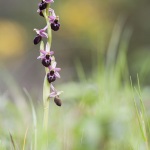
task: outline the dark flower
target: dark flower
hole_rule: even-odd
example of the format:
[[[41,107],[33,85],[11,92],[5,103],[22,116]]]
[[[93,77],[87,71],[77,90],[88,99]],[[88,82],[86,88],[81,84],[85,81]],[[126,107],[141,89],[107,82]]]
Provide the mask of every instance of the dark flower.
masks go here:
[[[48,42],[46,45],[46,50],[40,50],[40,54],[41,52],[40,57],[39,55],[37,59],[41,59],[42,60],[42,64],[46,67],[49,67],[51,64],[51,55],[55,54],[54,53],[53,51],[50,51],[50,47]]]
[[[54,98],[54,102],[55,102],[57,106],[61,106],[62,104],[61,99],[59,97],[62,92],[63,94],[63,91],[57,91],[51,83],[51,88],[52,92],[51,92],[49,97],[52,98]]]
[[[58,72],[62,69],[60,68],[56,68],[56,64],[58,64],[54,61],[53,63],[53,60],[51,66],[49,66],[49,68],[50,72],[47,74],[47,78],[49,82],[50,83],[55,81],[57,79],[55,78],[60,78],[60,74]]]
[[[55,31],[58,31],[60,27],[60,24],[57,19],[52,23],[51,24],[51,29]]]
[[[59,20],[59,16],[56,16],[56,15],[53,9],[49,9],[49,11],[51,14],[51,16],[49,16],[49,20],[51,24],[51,29],[55,31],[58,31],[60,27],[60,23],[58,22]]]
[[[45,58],[42,59],[42,62],[43,66],[48,67],[51,65],[51,59],[49,54],[48,53],[45,57]]]
[[[42,39],[43,38],[39,35],[38,35],[34,38],[33,42],[36,46]]]
[[[38,30],[39,29],[34,29],[35,32],[36,30],[37,35],[34,39],[34,41],[33,41],[35,45],[39,43],[42,39],[42,37],[48,38],[48,34],[45,32],[47,29],[47,25],[45,28]]]
[[[55,77],[54,71],[50,71],[47,75],[48,82],[51,83],[55,81],[56,79],[56,75]]]
[[[40,3],[39,2],[39,6],[38,4],[40,10],[43,10],[47,8],[47,3],[43,1]]]

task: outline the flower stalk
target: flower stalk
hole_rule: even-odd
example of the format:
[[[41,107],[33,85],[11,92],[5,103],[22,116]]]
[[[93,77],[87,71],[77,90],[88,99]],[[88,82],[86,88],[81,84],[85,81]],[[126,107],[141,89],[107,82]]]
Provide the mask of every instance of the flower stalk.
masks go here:
[[[33,41],[36,46],[39,42],[40,44],[40,56],[36,58],[39,59],[41,59],[42,64],[45,68],[45,76],[43,86],[43,104],[44,108],[43,127],[46,132],[48,128],[49,114],[49,104],[50,98],[54,98],[54,101],[57,106],[61,106],[61,101],[59,97],[59,95],[63,92],[58,92],[54,87],[52,84],[57,78],[60,78],[60,76],[58,72],[59,70],[60,72],[61,68],[56,68],[56,65],[57,63],[54,56],[51,56],[55,53],[52,51],[51,52],[52,36],[52,30],[54,31],[58,31],[60,27],[59,18],[60,17],[56,16],[54,10],[50,8],[51,4],[51,3],[55,2],[52,0],[42,0],[39,4],[39,9],[36,11],[38,12],[40,16],[44,17],[46,22],[46,26],[43,28],[39,30],[38,29],[34,29],[34,30],[36,33],[37,34]],[[47,38],[47,42],[45,45],[47,46],[44,46],[44,42],[42,40],[43,38]]]
[[[49,118],[48,120],[49,112],[49,99],[50,101],[49,94],[49,84],[47,80],[47,76],[45,75],[43,86],[43,98],[44,110],[43,125],[44,130],[47,131],[48,126],[48,122]]]
[[[47,27],[48,37],[48,42],[50,46],[51,49],[52,37],[52,33],[50,23],[48,17],[49,10],[50,6],[50,4],[48,4],[47,8],[43,13],[44,17],[46,21],[47,26],[48,28]]]

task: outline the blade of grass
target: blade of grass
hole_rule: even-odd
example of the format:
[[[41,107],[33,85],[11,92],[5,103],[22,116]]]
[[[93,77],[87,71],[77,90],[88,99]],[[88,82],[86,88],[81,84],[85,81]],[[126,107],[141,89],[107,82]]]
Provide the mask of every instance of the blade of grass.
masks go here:
[[[148,141],[148,137],[147,136],[145,123],[142,113],[140,113],[141,118],[141,122],[142,126],[145,139],[145,142],[147,150],[149,150]]]
[[[140,130],[142,134],[143,139],[145,139],[145,136],[144,135],[142,126],[140,118],[138,109],[135,98],[134,94],[134,90],[131,77],[130,76],[130,80],[132,92],[132,96],[134,104],[134,106],[135,108],[138,121],[139,122]]]
[[[146,130],[145,121],[143,117],[143,115],[141,111],[139,111],[137,106],[135,98],[133,92],[134,94],[134,88],[137,92],[137,89],[135,87],[133,88],[132,80],[130,76],[131,87],[132,89],[132,93],[134,104],[136,111],[137,116],[140,128],[142,136],[146,146],[146,149],[149,150],[148,141]]]
[[[146,110],[145,110],[145,106],[144,106],[143,100],[142,100],[142,94],[141,94],[140,81],[139,81],[139,77],[137,73],[138,89],[137,93],[138,93],[140,100],[140,103],[141,105],[140,105],[143,113],[147,123],[147,126],[148,126],[148,131],[150,133],[150,124],[148,120],[148,116],[147,116]],[[139,92],[138,91],[139,91]]]
[[[126,27],[123,32],[121,37],[120,44],[118,49],[118,53],[116,63],[114,66],[115,68],[115,75],[117,76],[117,80],[118,78],[121,85],[122,83],[122,79],[125,79],[123,80],[128,81],[129,73],[128,65],[126,64],[128,64],[127,61],[127,56],[126,56],[128,49],[130,40],[132,35],[132,31],[131,27]]]
[[[108,47],[106,59],[106,66],[108,70],[111,68],[115,67],[113,66],[111,66],[115,64],[115,60],[119,44],[120,40],[120,37],[122,33],[123,29],[124,26],[127,18],[126,16],[121,15],[118,17],[113,29],[112,34]]]
[[[10,137],[12,145],[14,149],[15,150],[16,150],[15,142],[14,141],[11,133],[9,132]]]
[[[26,140],[28,131],[28,127],[27,127],[24,138],[23,149],[24,150],[25,150]]]
[[[37,119],[35,110],[32,99],[30,95],[26,89],[24,87],[24,91],[27,96],[29,100],[32,111],[33,122],[34,128],[34,150],[37,150]]]

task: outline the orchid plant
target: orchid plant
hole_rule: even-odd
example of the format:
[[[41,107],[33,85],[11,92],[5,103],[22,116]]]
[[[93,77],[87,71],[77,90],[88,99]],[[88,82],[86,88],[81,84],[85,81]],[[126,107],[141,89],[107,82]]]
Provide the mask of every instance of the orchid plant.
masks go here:
[[[40,16],[44,17],[46,21],[46,25],[44,28],[40,29],[34,29],[37,35],[35,37],[33,41],[35,45],[39,44],[40,42],[40,56],[37,57],[37,59],[40,59],[42,64],[45,68],[46,75],[45,75],[43,87],[43,95],[44,111],[44,115],[43,126],[45,130],[47,130],[48,120],[49,106],[49,102],[50,98],[53,98],[57,106],[61,106],[62,105],[61,100],[59,97],[62,92],[63,91],[58,91],[54,88],[53,83],[57,78],[60,78],[59,70],[60,72],[61,68],[56,68],[57,63],[54,56],[53,57],[54,52],[52,50],[51,52],[52,34],[52,29],[53,31],[57,31],[60,29],[59,16],[57,16],[52,8],[50,8],[52,3],[55,1],[53,0],[43,0],[38,4],[38,8],[37,12],[38,12]],[[44,47],[44,42],[41,40],[46,37],[47,41],[45,48]]]

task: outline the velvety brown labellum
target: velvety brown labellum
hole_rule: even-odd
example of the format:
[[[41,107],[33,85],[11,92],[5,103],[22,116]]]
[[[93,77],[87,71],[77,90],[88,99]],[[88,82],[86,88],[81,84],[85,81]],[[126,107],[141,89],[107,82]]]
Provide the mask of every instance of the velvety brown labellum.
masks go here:
[[[33,42],[36,46],[40,41],[41,43],[42,37],[40,35],[38,35],[34,38]]]
[[[42,1],[39,5],[39,9],[42,10],[46,9],[47,5],[48,4]]]
[[[55,74],[51,75],[51,72],[47,74],[47,78],[49,83],[53,82],[57,79],[56,78]]]
[[[60,27],[60,22],[59,24],[58,20],[56,20],[52,23],[51,24],[51,29],[55,31],[58,31]]]
[[[56,98],[55,96],[54,101],[57,106],[61,106],[62,105],[61,98],[60,100],[57,96]]]

